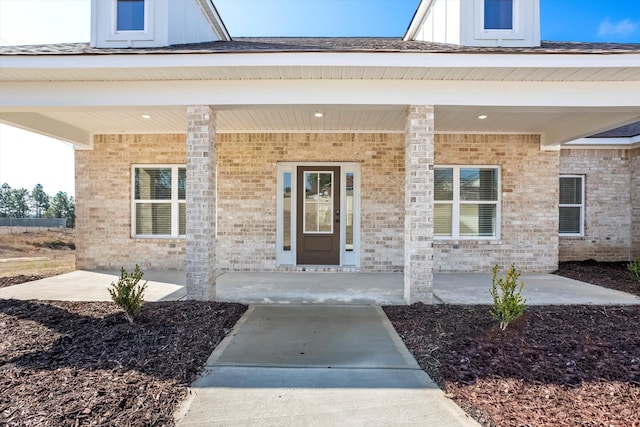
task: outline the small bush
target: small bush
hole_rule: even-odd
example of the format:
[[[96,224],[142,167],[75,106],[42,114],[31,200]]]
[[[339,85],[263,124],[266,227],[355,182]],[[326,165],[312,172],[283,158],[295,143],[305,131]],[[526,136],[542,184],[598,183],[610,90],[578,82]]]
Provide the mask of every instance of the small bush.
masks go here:
[[[636,281],[640,281],[640,256],[638,256],[635,261],[630,262],[627,266],[627,268],[629,272],[632,279]]]
[[[124,310],[125,316],[130,323],[133,323],[134,317],[140,313],[143,301],[143,295],[147,285],[147,280],[141,285],[138,284],[143,275],[136,263],[135,269],[132,273],[128,273],[122,266],[120,277],[117,283],[111,282],[111,288],[108,289],[112,299],[118,307]]]
[[[499,266],[497,265],[493,266],[492,288],[489,290],[493,298],[493,306],[490,312],[494,319],[499,320],[501,329],[505,330],[510,321],[518,318],[523,315],[526,308],[526,301],[520,296],[524,286],[523,280],[520,283],[519,289],[516,291],[520,274],[512,264],[505,277],[497,277]],[[501,292],[497,291],[499,287]]]

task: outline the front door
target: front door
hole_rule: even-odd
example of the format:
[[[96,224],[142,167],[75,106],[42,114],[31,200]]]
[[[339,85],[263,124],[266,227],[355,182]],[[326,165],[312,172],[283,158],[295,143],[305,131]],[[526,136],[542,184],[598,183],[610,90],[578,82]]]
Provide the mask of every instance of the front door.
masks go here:
[[[297,255],[297,264],[340,265],[340,166],[298,166],[297,171]]]

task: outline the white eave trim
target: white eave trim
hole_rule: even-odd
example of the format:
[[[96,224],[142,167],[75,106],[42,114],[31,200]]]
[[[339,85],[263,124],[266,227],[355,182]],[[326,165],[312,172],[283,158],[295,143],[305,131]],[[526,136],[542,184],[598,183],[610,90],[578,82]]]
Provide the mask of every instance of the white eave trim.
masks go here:
[[[630,137],[595,138],[582,138],[564,143],[561,147],[563,149],[632,149],[640,147],[640,135]]]
[[[411,41],[415,40],[416,34],[420,28],[423,24],[426,16],[434,1],[435,0],[421,0],[419,4],[415,14],[402,40],[405,41]]]
[[[388,52],[268,52],[254,53],[246,52],[168,53],[150,54],[36,55],[1,55],[3,69],[41,69],[140,68],[169,67],[177,68],[190,67],[287,67],[374,67],[463,68],[545,68],[549,69],[578,68],[640,68],[640,54],[510,54],[452,53]]]
[[[219,39],[223,41],[231,41],[231,36],[227,30],[225,25],[215,6],[211,0],[196,0],[197,4],[198,4],[205,15],[211,26],[214,31]]]

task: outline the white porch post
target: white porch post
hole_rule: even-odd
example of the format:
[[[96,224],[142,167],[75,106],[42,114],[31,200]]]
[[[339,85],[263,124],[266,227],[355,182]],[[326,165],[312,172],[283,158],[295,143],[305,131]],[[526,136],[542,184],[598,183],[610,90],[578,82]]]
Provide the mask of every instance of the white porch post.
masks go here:
[[[187,107],[186,169],[187,173],[186,184],[186,278],[187,298],[193,300],[214,300],[216,295],[215,288],[216,253],[216,225],[217,221],[216,204],[216,112],[208,106],[194,105]]]
[[[406,134],[405,167],[405,216],[404,299],[407,304],[412,304],[416,302],[433,303],[433,210],[434,174],[433,170],[434,156],[434,110],[432,106],[412,105],[407,111]]]

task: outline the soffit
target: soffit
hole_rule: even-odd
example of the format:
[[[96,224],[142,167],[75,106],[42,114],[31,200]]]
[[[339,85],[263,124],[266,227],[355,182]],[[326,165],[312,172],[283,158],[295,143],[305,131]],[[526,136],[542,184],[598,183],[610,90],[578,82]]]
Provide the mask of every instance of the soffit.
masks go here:
[[[229,132],[405,132],[406,114],[404,107],[378,106],[301,106],[296,108],[261,107],[221,109],[217,113],[217,130],[222,133]],[[615,119],[629,112],[613,110],[608,112],[563,108],[524,109],[491,107],[444,106],[435,108],[435,132],[538,133],[561,126],[574,120],[591,117],[595,120],[610,117],[613,127],[618,124]],[[184,133],[186,126],[186,111],[184,107],[148,108],[135,108],[66,110],[41,112],[41,114],[58,121],[78,126],[94,134],[109,133]],[[477,118],[480,114],[489,115],[484,121]],[[313,115],[317,112],[323,112],[323,117],[317,118]],[[141,118],[143,114],[151,115],[150,119]]]
[[[564,68],[544,67],[427,67],[412,67],[378,66],[374,67],[354,66],[254,66],[238,67],[213,66],[209,67],[103,68],[67,68],[63,69],[47,68],[30,69],[26,68],[0,68],[0,82],[36,82],[147,81],[268,80],[403,80],[452,81],[534,81],[538,82],[565,81],[631,81],[640,80],[640,67],[568,67]]]

